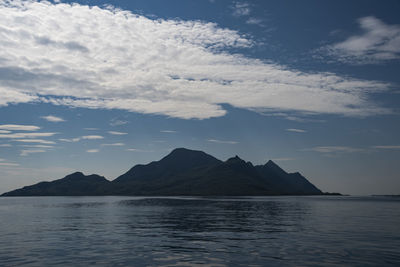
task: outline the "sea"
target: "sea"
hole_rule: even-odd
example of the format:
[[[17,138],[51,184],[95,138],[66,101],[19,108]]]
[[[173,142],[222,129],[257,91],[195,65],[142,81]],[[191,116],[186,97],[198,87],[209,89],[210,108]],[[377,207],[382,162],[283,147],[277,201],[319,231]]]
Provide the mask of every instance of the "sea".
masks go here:
[[[105,196],[98,197],[0,197],[0,266],[189,266],[400,266],[400,197],[310,196],[237,197],[129,197]]]

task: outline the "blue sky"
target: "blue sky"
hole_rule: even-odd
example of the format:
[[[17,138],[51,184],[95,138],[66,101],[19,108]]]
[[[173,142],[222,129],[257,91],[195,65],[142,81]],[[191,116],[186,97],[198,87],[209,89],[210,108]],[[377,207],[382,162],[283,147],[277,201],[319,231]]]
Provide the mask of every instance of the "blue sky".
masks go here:
[[[136,164],[158,160],[176,146],[202,150],[224,160],[235,154],[258,165],[272,159],[288,171],[299,171],[323,191],[335,191],[352,194],[398,194],[400,190],[400,118],[399,114],[400,94],[400,20],[398,16],[400,5],[399,1],[323,1],[213,1],[55,1],[51,2],[25,1],[0,1],[0,193],[39,181],[59,178],[78,170],[87,174],[95,172],[112,180]]]

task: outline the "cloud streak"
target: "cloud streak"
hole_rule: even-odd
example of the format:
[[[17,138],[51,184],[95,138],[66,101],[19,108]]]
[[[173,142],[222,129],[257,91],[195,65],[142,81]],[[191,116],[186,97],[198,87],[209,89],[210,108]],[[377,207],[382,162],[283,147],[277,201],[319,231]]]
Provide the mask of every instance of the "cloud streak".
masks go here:
[[[114,131],[108,131],[109,134],[114,135],[126,135],[129,133],[124,132]]]
[[[4,134],[0,134],[0,139],[3,138],[15,139],[24,138],[28,138],[45,137],[49,137],[54,135],[58,133],[50,132],[35,132],[33,133],[16,133]]]
[[[119,109],[147,114],[156,114],[185,119],[202,119],[223,116],[227,113],[221,104],[228,104],[235,107],[260,112],[288,111],[306,114],[334,114],[350,116],[363,116],[389,113],[388,109],[379,106],[369,97],[370,93],[385,92],[390,85],[384,82],[355,79],[330,73],[307,73],[280,65],[251,58],[229,52],[231,48],[251,48],[255,42],[236,31],[219,27],[215,24],[199,21],[152,19],[123,10],[87,6],[74,4],[27,1],[0,1],[0,86],[1,104],[39,102],[95,109]],[[236,3],[238,15],[245,15],[250,12],[247,4]]]
[[[310,149],[306,149],[306,150],[311,151],[313,151],[321,153],[350,153],[366,151],[364,149],[351,147],[345,146],[319,146]]]
[[[9,131],[35,131],[40,129],[40,127],[31,125],[22,125],[10,124],[6,124],[4,125],[0,125],[0,129],[4,131],[4,130]],[[0,86],[1,88],[1,84]]]
[[[50,122],[64,122],[65,120],[63,118],[51,115],[47,115],[49,116],[44,116],[40,117]]]
[[[302,129],[288,128],[290,129],[286,129],[286,131],[300,133],[304,133],[308,131]]]
[[[379,63],[390,60],[400,59],[400,25],[390,25],[373,16],[358,18],[358,23],[363,32],[361,35],[354,35],[341,42],[323,48],[323,51],[343,62],[353,64],[372,64]]]
[[[14,139],[16,140],[12,140],[16,142],[31,143],[35,143],[48,144],[55,144],[55,142],[54,141],[50,141],[41,139]]]
[[[43,153],[47,151],[45,150],[21,150],[20,156],[27,156],[31,154],[38,153]]]
[[[123,146],[126,144],[122,143],[112,143],[108,144],[101,144],[101,146]]]
[[[381,145],[379,146],[372,146],[372,148],[378,149],[393,150],[400,150],[400,145]]]
[[[209,139],[206,141],[214,143],[227,144],[238,144],[238,142],[236,141],[220,140],[214,139]]]

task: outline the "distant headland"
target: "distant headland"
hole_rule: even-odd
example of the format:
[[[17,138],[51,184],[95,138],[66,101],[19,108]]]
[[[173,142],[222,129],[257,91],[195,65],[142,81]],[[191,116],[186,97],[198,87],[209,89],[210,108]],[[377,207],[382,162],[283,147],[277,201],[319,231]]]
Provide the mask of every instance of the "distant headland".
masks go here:
[[[288,173],[271,160],[263,165],[254,165],[241,159],[237,156],[231,158],[226,161],[222,161],[204,152],[182,148],[177,148],[160,160],[152,162],[146,165],[136,165],[128,171],[112,181],[95,174],[87,176],[80,172],[73,173],[63,178],[49,182],[42,182],[5,193],[1,196],[99,196],[112,195],[149,196],[232,196],[256,196],[279,195],[341,195],[337,193],[324,193],[299,173]]]

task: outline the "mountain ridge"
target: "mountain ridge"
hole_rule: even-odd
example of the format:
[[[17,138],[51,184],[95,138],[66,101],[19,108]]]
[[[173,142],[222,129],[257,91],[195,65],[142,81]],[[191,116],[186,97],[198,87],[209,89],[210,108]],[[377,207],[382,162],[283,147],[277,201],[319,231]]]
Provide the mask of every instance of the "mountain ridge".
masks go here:
[[[97,174],[85,175],[81,172],[76,172],[68,175],[63,178],[48,182],[42,182],[5,193],[1,196],[58,196],[127,195],[170,196],[185,195],[208,196],[240,196],[285,195],[320,195],[324,193],[298,172],[288,173],[271,160],[263,165],[254,165],[236,156],[222,161],[202,151],[178,148],[158,161],[154,161],[147,164],[139,164],[132,167],[128,171],[111,181]]]

